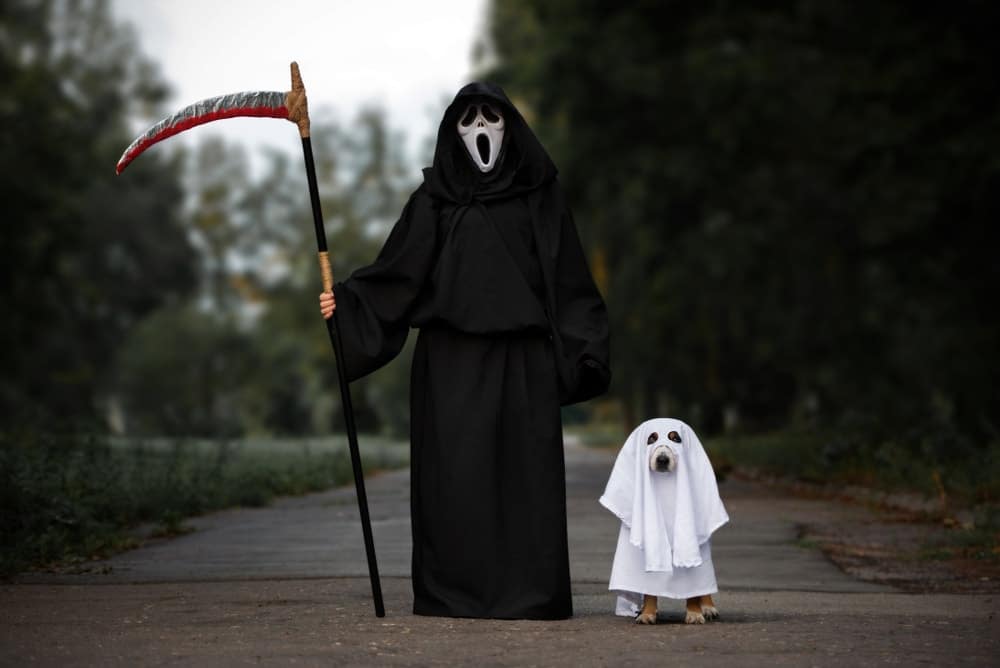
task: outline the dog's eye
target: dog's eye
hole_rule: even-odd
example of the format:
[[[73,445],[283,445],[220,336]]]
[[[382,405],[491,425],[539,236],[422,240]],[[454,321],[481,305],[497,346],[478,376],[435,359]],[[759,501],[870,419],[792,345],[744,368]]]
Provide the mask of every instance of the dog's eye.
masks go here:
[[[671,431],[668,435],[668,439],[672,441],[677,443],[681,443],[681,439],[679,435],[676,431]]]
[[[647,440],[647,445],[649,445],[655,443],[658,439],[658,435],[656,432],[652,432],[654,433],[651,433]]]

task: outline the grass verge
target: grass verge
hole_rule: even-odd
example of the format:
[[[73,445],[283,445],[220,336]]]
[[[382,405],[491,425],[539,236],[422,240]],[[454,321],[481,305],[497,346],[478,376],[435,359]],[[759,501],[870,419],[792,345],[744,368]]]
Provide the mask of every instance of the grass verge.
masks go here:
[[[186,531],[182,519],[231,506],[264,506],[277,496],[303,494],[349,483],[353,477],[345,439],[215,441],[197,440],[129,442],[93,437],[23,434],[15,436],[0,434],[0,576],[8,577],[18,572],[102,557],[138,545],[133,529],[142,524],[155,523],[154,535],[175,535]],[[409,461],[407,445],[376,438],[362,438],[362,456],[366,475],[380,469],[397,468]]]
[[[960,456],[928,452],[894,442],[845,446],[841,440],[818,431],[785,430],[764,434],[741,436],[722,436],[709,439],[706,446],[715,467],[732,466],[761,473],[823,485],[857,485],[886,492],[908,492],[938,499],[943,507],[994,506],[1000,499],[1000,444],[992,444],[974,453],[964,453]]]
[[[891,442],[865,447],[845,447],[844,442],[816,432],[787,430],[763,435],[716,437],[705,444],[716,470],[734,467],[790,480],[803,481],[830,490],[840,490],[852,485],[882,493],[883,502],[889,502],[885,495],[902,493],[933,501],[934,511],[924,511],[921,518],[942,528],[918,548],[918,559],[953,562],[967,560],[996,563],[1000,557],[1000,446],[994,443],[978,452],[949,457]]]

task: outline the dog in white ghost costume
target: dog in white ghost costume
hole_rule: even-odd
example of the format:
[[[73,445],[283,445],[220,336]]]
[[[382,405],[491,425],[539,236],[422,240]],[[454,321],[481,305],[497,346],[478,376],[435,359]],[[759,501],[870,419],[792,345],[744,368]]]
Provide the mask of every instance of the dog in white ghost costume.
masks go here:
[[[687,623],[702,623],[719,615],[710,596],[718,590],[711,552],[710,536],[730,519],[719,495],[714,471],[702,445],[693,430],[681,420],[659,417],[642,423],[630,435],[619,453],[600,503],[622,520],[608,589],[617,592],[616,614],[635,617],[639,623],[656,623],[656,596],[687,600]]]

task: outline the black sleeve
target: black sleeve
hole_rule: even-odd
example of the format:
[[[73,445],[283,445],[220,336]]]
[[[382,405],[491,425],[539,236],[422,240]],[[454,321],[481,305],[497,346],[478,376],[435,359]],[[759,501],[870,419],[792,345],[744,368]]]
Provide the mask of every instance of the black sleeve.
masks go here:
[[[606,306],[594,282],[569,208],[563,205],[559,223],[560,227],[555,276],[556,321],[562,367],[560,373],[562,388],[561,402],[566,405],[590,399],[607,391],[611,379],[610,360],[609,324]]]
[[[402,348],[409,330],[411,313],[433,264],[436,246],[436,219],[432,199],[420,188],[412,195],[375,261],[371,265],[357,270],[345,281],[335,285],[336,313],[344,350],[343,365],[349,380],[355,380],[376,370],[396,357]]]

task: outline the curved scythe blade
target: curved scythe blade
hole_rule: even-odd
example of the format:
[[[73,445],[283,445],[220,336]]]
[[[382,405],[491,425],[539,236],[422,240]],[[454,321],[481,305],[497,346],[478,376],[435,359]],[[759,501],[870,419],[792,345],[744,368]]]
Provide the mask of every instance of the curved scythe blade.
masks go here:
[[[288,118],[288,111],[285,105],[287,92],[255,91],[230,94],[207,99],[193,104],[158,122],[134,140],[124,152],[116,165],[116,174],[120,174],[130,162],[152,145],[195,126],[222,119],[237,117],[255,117]]]

